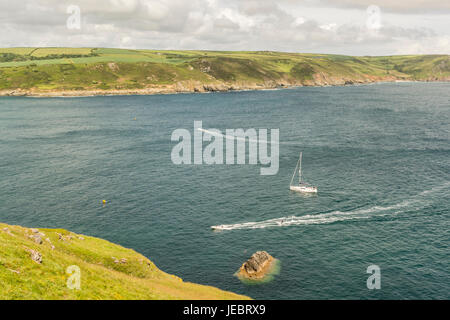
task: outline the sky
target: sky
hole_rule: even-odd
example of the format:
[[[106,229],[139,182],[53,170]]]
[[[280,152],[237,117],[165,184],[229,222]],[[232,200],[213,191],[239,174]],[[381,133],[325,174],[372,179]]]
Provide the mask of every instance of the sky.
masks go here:
[[[450,0],[277,0],[95,0],[22,0],[18,1],[0,0],[0,47],[42,46],[63,47],[105,47],[143,49],[261,50],[296,52],[330,53],[353,55],[436,54],[450,54]]]

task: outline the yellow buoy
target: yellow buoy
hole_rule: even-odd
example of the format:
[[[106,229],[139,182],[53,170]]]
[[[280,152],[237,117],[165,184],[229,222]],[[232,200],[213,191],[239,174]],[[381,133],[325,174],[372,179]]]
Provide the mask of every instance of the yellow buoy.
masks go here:
[[[106,204],[107,201],[106,200],[102,200],[102,203],[105,204]]]

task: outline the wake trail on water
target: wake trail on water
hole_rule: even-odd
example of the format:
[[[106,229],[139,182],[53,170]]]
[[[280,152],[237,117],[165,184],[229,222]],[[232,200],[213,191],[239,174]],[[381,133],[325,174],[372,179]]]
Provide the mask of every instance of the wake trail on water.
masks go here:
[[[374,206],[369,208],[350,211],[333,211],[328,213],[316,214],[312,214],[301,216],[288,216],[277,218],[256,222],[247,222],[224,225],[220,225],[220,230],[254,229],[259,229],[271,227],[280,227],[306,225],[323,224],[352,220],[357,220],[373,218],[402,213],[409,208],[417,209],[424,208],[430,201],[426,199],[430,194],[441,191],[450,185],[450,181],[444,184],[421,192],[411,199],[405,200],[393,205],[383,206]]]
[[[301,144],[293,142],[279,142],[263,140],[257,140],[244,137],[236,136],[232,135],[228,135],[213,131],[201,128],[197,128],[197,130],[208,134],[212,136],[220,137],[225,139],[248,142],[256,143],[273,144],[282,145],[280,144],[287,145],[301,145]]]

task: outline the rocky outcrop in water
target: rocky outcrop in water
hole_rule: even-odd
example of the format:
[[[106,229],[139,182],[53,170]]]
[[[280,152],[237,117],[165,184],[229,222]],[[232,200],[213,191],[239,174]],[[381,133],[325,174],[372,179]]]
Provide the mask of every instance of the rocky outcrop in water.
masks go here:
[[[273,263],[275,259],[269,254],[265,251],[258,251],[252,255],[241,267],[238,272],[238,276],[242,276],[242,277],[255,280],[264,278],[270,271]]]

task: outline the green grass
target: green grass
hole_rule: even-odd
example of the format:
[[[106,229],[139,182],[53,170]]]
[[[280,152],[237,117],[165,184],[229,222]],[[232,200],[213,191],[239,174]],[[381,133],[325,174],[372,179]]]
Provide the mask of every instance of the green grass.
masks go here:
[[[62,54],[69,55],[88,55],[92,53],[92,49],[90,48],[35,48],[37,49],[33,51],[31,55],[34,56],[39,57],[43,57],[51,55],[58,55]]]
[[[42,236],[43,243],[39,244],[29,238],[33,233],[31,229],[18,226],[12,226],[0,223],[0,299],[249,299],[246,297],[212,287],[182,281],[179,277],[168,274],[160,270],[147,258],[134,251],[98,238],[78,235],[62,229],[38,229],[46,236]],[[79,290],[67,288],[67,280],[70,275],[66,273],[66,268],[74,264],[81,269],[81,287]],[[38,263],[32,260],[29,249],[38,251],[42,256],[42,263]],[[58,233],[64,236],[64,240],[59,239]],[[127,259],[124,263],[116,263],[122,259]]]
[[[102,48],[0,48],[0,90],[13,90],[17,89],[41,91],[50,90],[107,90],[138,89],[181,84],[191,81],[202,84],[247,85],[267,86],[267,84],[312,85],[401,80],[450,80],[450,55],[415,55],[372,57],[358,57],[339,55],[288,53],[267,51],[210,51],[188,50],[141,50]]]
[[[12,53],[22,55],[29,55],[32,51],[36,49],[37,48],[29,47],[18,47],[14,48],[0,48],[0,53]]]

